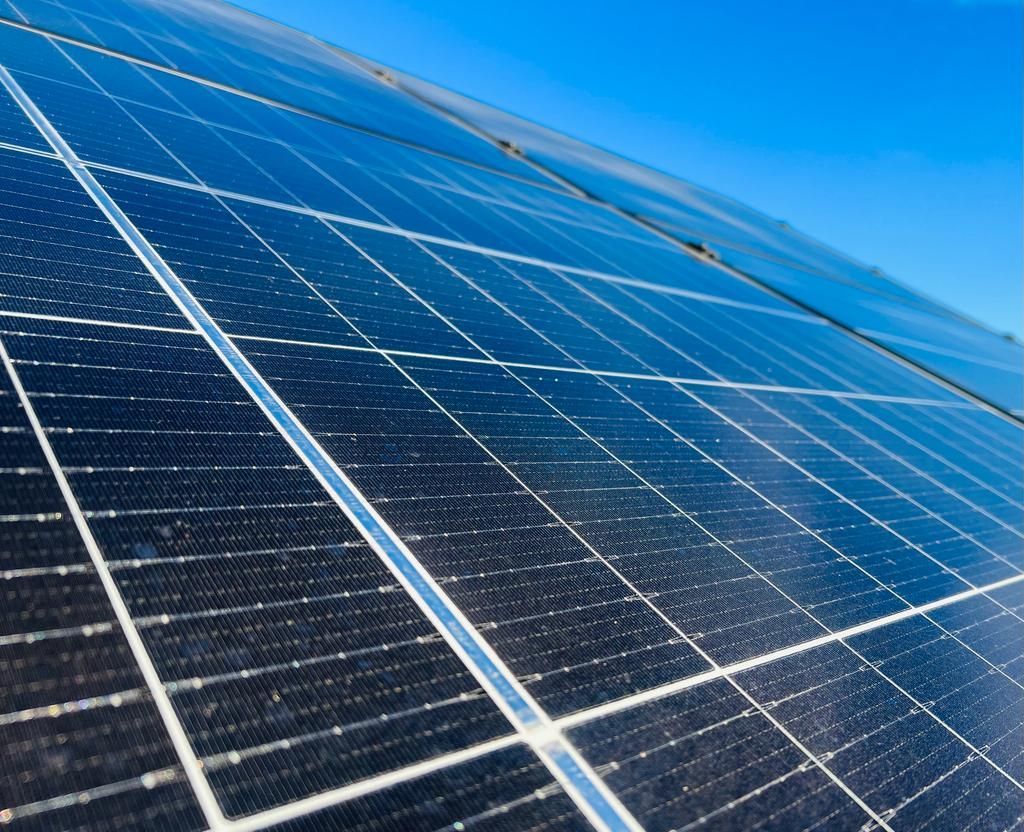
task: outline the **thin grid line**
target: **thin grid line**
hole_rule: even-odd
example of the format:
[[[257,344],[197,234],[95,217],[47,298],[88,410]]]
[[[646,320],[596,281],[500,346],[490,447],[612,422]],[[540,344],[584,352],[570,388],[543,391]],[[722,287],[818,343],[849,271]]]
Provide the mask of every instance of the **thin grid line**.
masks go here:
[[[108,707],[118,708],[126,704],[145,701],[150,691],[148,687],[140,687],[120,690],[113,692],[43,705],[24,708],[0,714],[0,726],[19,724],[32,720],[53,718],[71,713]]]
[[[479,287],[471,280],[463,275],[456,269],[451,265],[447,263],[424,246],[420,246],[423,250],[441,265],[463,280],[482,294],[487,298],[493,303],[503,309],[509,314],[518,319],[523,325],[528,327],[536,333],[539,337],[543,338],[551,344],[551,345],[571,358],[571,356],[564,350],[541,333],[528,324],[529,323],[518,316],[503,304],[495,299],[488,293],[484,290]],[[642,594],[637,591],[623,576],[619,575],[620,579],[629,586],[634,591],[638,592],[640,596],[652,609],[654,611],[666,621],[666,623],[679,633],[694,649],[704,655],[705,657],[713,667],[717,666],[715,662],[708,657],[700,647],[692,643],[686,634],[681,630],[664,615],[651,601]],[[795,745],[807,754],[826,774],[838,784],[853,797],[859,801],[860,799],[851,791],[848,788],[843,782],[830,771],[830,769],[821,762],[816,759],[802,744],[797,741],[795,737],[791,737]],[[558,411],[550,402],[546,402],[548,405],[550,407],[561,415],[568,423],[573,425],[582,433],[587,436],[607,453],[615,459],[628,470],[636,476],[642,481],[644,481],[642,477],[634,471],[627,465],[620,460],[599,442],[588,435],[584,429],[575,424],[575,422],[570,418],[565,416]],[[463,336],[468,341],[482,351],[486,352],[480,347],[468,336],[458,330],[453,323],[452,323],[446,318],[438,312],[434,310],[432,306],[418,297],[419,296],[409,288],[404,286],[404,284],[388,272],[385,269],[385,273],[389,274],[392,278],[401,285],[422,303],[437,314],[451,327],[457,332]],[[806,530],[826,546],[834,551],[838,554],[845,560],[850,560],[843,553],[824,540],[818,535],[809,529],[786,512],[771,501],[762,495],[761,495],[764,500],[788,517],[799,525]],[[883,584],[876,578],[853,561],[848,561],[860,571],[862,572],[869,578],[877,583],[883,588],[887,590],[897,597],[907,605],[909,609],[913,606],[900,597],[894,590],[889,587],[887,587]],[[953,638],[972,653],[980,658],[987,664],[1005,675],[1005,673],[995,666],[990,662],[967,645],[962,642],[959,638],[952,634],[948,634]],[[969,746],[974,750],[984,759],[995,769],[1005,776],[1009,777],[1005,771],[997,764],[985,755],[983,752],[979,751],[972,746]],[[945,727],[948,727],[944,722],[927,707],[921,703],[917,703],[924,711],[934,718],[934,719]],[[688,391],[682,390],[685,394],[690,396],[695,399],[708,409],[709,411],[714,412],[721,418],[725,419],[725,417],[718,413],[712,408],[705,403],[700,401],[694,394]],[[648,412],[642,408],[642,407],[634,402],[628,397],[620,391],[618,391],[610,385],[607,385],[613,390],[618,393],[621,397],[632,403],[639,409],[646,413]],[[657,421],[669,430],[680,439],[690,445],[688,441],[662,422],[658,420],[652,415],[648,414],[651,418]],[[719,463],[709,457],[697,448],[691,445],[698,453],[700,453],[723,470],[729,473],[727,469]],[[749,695],[741,687],[737,685],[730,678],[730,682],[746,697],[749,698]],[[670,505],[674,505],[668,498],[661,494],[659,490],[648,484],[652,489],[666,500]],[[738,482],[758,494],[760,493],[738,478],[736,478]],[[768,449],[775,453],[783,459],[796,467],[794,462],[792,463],[780,454],[769,447]],[[513,377],[520,381],[521,384],[528,389],[532,389],[527,384],[520,379],[518,379],[515,375],[510,373]],[[577,318],[580,322],[592,329],[594,328],[585,321],[574,315],[572,316]],[[766,712],[765,715],[773,723],[777,721],[772,716]],[[881,675],[889,681],[893,685],[898,687],[895,682],[889,679],[883,674],[876,670]],[[780,724],[778,726],[780,730],[781,730],[789,736],[789,732]],[[807,615],[814,620],[817,621],[816,617],[810,613],[804,610]],[[364,253],[364,256],[366,256],[373,262],[380,268],[383,268],[378,264],[374,260]],[[533,288],[531,284],[527,281],[521,278],[518,278],[527,285]],[[609,565],[609,569],[617,574],[618,574],[617,570],[613,567]],[[536,289],[533,289],[544,297],[549,297],[543,293]],[[931,622],[947,633],[949,632],[934,622]],[[569,314],[573,314],[565,309],[560,304],[556,304],[561,308]],[[750,701],[754,703],[760,709],[761,709],[760,705],[751,698]],[[1020,784],[1018,784],[1010,778],[1009,779],[1016,785],[1020,788]],[[632,320],[625,316],[620,313],[619,314],[627,320]],[[950,731],[953,733],[959,738],[961,736],[955,732]],[[496,461],[497,461],[504,466],[502,462],[495,457]],[[543,504],[547,505],[538,497],[537,499]],[[588,544],[580,538],[582,542],[590,548]],[[827,630],[829,629],[819,622],[817,622]],[[972,586],[966,581],[962,581],[969,586]],[[593,330],[600,335],[602,334],[597,330]],[[759,440],[755,440],[761,444],[765,444]],[[515,477],[516,475],[509,471],[510,474]],[[726,421],[730,421],[730,424],[734,424],[731,421],[726,419]],[[600,554],[595,552],[600,559]],[[608,384],[606,381],[602,380],[603,383]],[[878,822],[882,822],[880,817]],[[356,248],[362,253],[361,249]],[[487,450],[485,446],[481,445],[486,450]],[[560,518],[557,519],[564,523]],[[798,604],[797,607],[802,609]],[[472,438],[476,438],[470,434]],[[556,513],[555,515],[557,517],[559,516]],[[513,272],[513,276],[517,277],[519,276],[515,276]],[[456,421],[457,425],[459,423]],[[515,478],[518,480],[518,477]],[[454,417],[452,417],[454,421]],[[479,444],[479,440],[477,440]],[[579,536],[577,533],[577,537]]]
[[[59,157],[56,153],[6,142],[0,141],[0,149],[19,152],[34,156],[57,160]]]
[[[94,170],[110,172],[158,183],[314,217],[403,237],[523,263],[556,269],[566,272],[706,302],[746,309],[761,313],[799,320],[816,325],[827,325],[821,318],[803,311],[766,306],[676,287],[561,263],[555,263],[543,259],[405,229],[394,225],[387,225],[312,208],[299,204],[287,203],[211,186],[202,182],[192,182],[94,161],[83,160],[83,164]]]
[[[950,596],[900,611],[768,653],[723,666],[717,669],[648,689],[637,694],[573,713],[556,719],[556,723],[564,728],[570,728],[668,696],[723,676],[733,675],[836,642],[841,642],[859,635],[971,599],[980,595],[1024,582],[1024,574],[972,589]]]
[[[270,809],[249,817],[231,821],[230,832],[254,832],[348,802],[354,799],[386,789],[432,773],[470,762],[493,752],[521,745],[521,739],[516,735],[509,735],[402,768],[339,788],[324,792]]]
[[[994,591],[1021,583],[1024,576],[1010,578],[882,617],[761,655],[649,689],[636,694],[556,718],[554,722],[562,729],[570,729],[665,698],[722,677],[739,674],[807,651],[866,633]],[[508,735],[332,790],[239,821],[228,821],[230,828],[245,832],[252,832],[296,816],[286,811],[294,806],[302,806],[301,816],[455,765],[477,758],[493,751],[520,744],[520,740],[514,735]]]
[[[163,327],[155,325],[113,321],[69,316],[55,315],[0,309],[0,317],[25,319],[87,325],[91,325],[147,331],[192,335],[197,335],[196,330],[168,327]]]
[[[1019,530],[1015,529],[987,511],[932,477],[907,460],[896,455],[880,444],[863,434],[852,425],[844,422],[828,412],[820,410],[816,405],[809,403],[815,412],[829,420],[833,424],[843,428],[854,434],[861,440],[871,445],[894,461],[898,462],[977,511],[986,515],[992,520],[1020,537],[1024,536]],[[801,358],[820,371],[838,380],[839,376],[824,366],[806,356],[800,356],[789,346],[783,342],[773,341],[776,346],[795,358]],[[820,439],[798,425],[793,425],[805,433],[815,442],[830,447],[825,440]],[[758,333],[742,320],[728,316],[745,329],[750,331],[753,337],[757,337]],[[885,481],[880,475],[870,474],[876,476],[890,488],[899,491],[899,489]],[[795,366],[790,368],[798,375],[806,379],[806,375]],[[926,509],[923,509],[944,522],[948,522]],[[767,407],[759,400],[755,400],[759,405]],[[835,453],[842,455],[840,451],[833,449]],[[907,500],[912,499],[900,492]],[[851,460],[851,464],[858,464]]]
[[[910,338],[863,327],[858,327],[858,331],[870,337],[893,340],[892,341],[950,357],[961,359],[974,363],[1009,371],[1017,375],[1024,375],[1024,371],[1016,366],[1002,362],[985,359],[965,353],[940,347],[936,345]]]
[[[603,207],[645,229],[690,256],[811,314],[864,344],[1008,421],[1017,424],[1024,422],[1024,415],[1009,411],[872,338],[754,276],[721,262],[718,258],[698,250],[655,222],[603,199],[577,185],[568,178],[527,156],[520,149],[511,154],[507,152],[508,144],[456,116],[440,105],[419,95],[405,86],[385,79],[338,47],[316,41],[380,81],[427,105],[472,134],[485,138],[499,151],[519,160],[570,191],[570,195]],[[543,189],[544,184],[423,146],[385,134],[293,106],[170,68],[31,24],[0,18],[0,23],[183,78],[280,108],[380,137],[438,156],[451,159]],[[813,240],[820,248],[829,248]]]
[[[764,447],[779,458],[791,465],[798,470],[833,493],[841,499],[874,520],[869,513],[856,504],[849,500],[826,484],[806,471],[800,466],[772,447],[720,412],[715,408],[702,400],[694,393],[683,388],[679,388],[681,392],[691,397],[704,407],[724,421],[736,428]],[[875,668],[875,671],[895,687],[914,701],[922,710],[928,714],[951,733],[963,742],[996,770],[1012,782],[1017,787],[1024,790],[1024,786],[1015,780],[998,764],[989,757],[985,752],[978,749],[972,744],[963,739],[960,734],[952,729],[937,715],[925,704],[916,700],[893,680],[883,673]],[[744,485],[764,499],[767,503],[781,512],[807,531],[813,536],[826,546],[834,551],[868,577],[875,581],[882,587],[886,589],[906,604],[910,608],[914,607],[893,589],[888,587],[866,570],[854,561],[848,558],[844,553],[822,538],[816,533],[765,496],[751,486],[747,484],[741,479],[732,475],[742,485]],[[993,670],[1008,679],[1011,683],[1020,688],[1024,689],[1024,684],[1022,684],[1006,673],[1004,669],[994,664],[960,639],[956,634],[952,633],[939,623],[929,618],[928,620],[935,626],[946,634],[968,651],[980,659]],[[681,440],[689,445],[723,470],[731,474],[727,468],[708,456],[702,451],[687,440],[668,425],[647,411],[640,405],[636,403],[625,394],[613,387],[606,381],[602,379],[601,381],[617,392],[623,398],[632,403],[638,408],[649,415],[653,419],[661,424]],[[553,300],[544,293],[537,289],[533,289],[567,313],[573,316],[583,324],[594,330],[599,335],[605,336],[581,318],[575,315],[558,303]],[[888,530],[906,543],[927,556],[932,560],[936,560],[921,549],[893,531],[879,521],[873,521],[883,526]],[[453,273],[458,274],[454,267],[446,264],[435,255],[435,259],[439,262],[447,266]],[[868,662],[858,652],[848,645],[845,645],[863,661]],[[960,576],[956,576],[965,584],[969,586],[973,589],[974,585]],[[996,603],[1012,615],[1019,618],[1013,611],[1008,609],[1001,604]],[[632,319],[620,312],[618,314],[626,320],[632,322]],[[534,288],[530,282],[523,279],[524,278],[518,278],[532,288]],[[817,621],[817,617],[805,610],[808,616]],[[934,561],[942,567],[944,571],[950,571],[939,562]],[[619,462],[628,470],[632,470],[629,465]],[[607,304],[604,304],[613,311],[618,311]],[[577,429],[587,435],[583,429],[577,426]],[[634,356],[639,362],[644,363],[639,357]],[[566,417],[570,424],[575,424],[572,420]],[[474,284],[466,278],[462,278],[472,285]],[[737,689],[746,694],[737,684]],[[827,631],[829,628],[819,622]],[[821,765],[824,770],[828,771],[827,767]],[[611,451],[606,451],[615,458]],[[670,346],[667,342],[663,342],[666,346]],[[549,342],[554,346],[558,348],[553,342]],[[657,493],[659,489],[654,488],[654,489]],[[1024,575],[1019,576],[1024,580]],[[626,354],[634,355],[631,352]],[[602,447],[599,441],[597,444]],[[647,331],[645,327],[643,331]]]
[[[135,625],[130,612],[109,569],[39,419],[4,344],[0,339],[0,358],[13,382],[19,398],[84,543],[142,675],[146,682],[173,746],[206,820],[214,830],[222,829],[225,819],[211,788],[202,772],[184,728],[176,714],[154,664]],[[73,165],[75,158],[70,150],[28,96],[23,91],[4,66],[0,65],[0,81],[41,134],[61,157],[73,174],[78,174]],[[64,147],[70,155],[65,157]]]
[[[738,430],[782,460],[792,466],[813,481],[825,488],[844,502],[863,514],[873,522],[884,528],[904,543],[926,557],[940,567],[942,571],[954,575],[967,586],[974,588],[974,584],[955,573],[923,549],[891,528],[884,522],[876,518],[857,503],[851,500],[811,473],[768,443],[762,440],[743,426],[736,422],[713,406],[704,401],[695,393],[675,385],[679,389],[718,417]],[[843,558],[851,563],[864,574],[886,589],[910,607],[914,606],[899,594],[896,590],[886,585],[861,566],[800,521],[793,517],[786,511],[756,489],[747,485],[752,491],[760,496],[769,504],[791,519]],[[973,654],[984,661],[991,668],[1008,679],[1015,685],[1024,689],[1024,685],[1010,676],[1001,668],[995,665],[941,625],[933,621],[936,626]],[[626,321],[639,327],[656,338],[667,347],[689,358],[683,353],[668,342],[663,340],[632,320],[632,318],[617,310],[611,305],[595,297],[594,299],[600,302],[610,310],[616,313]],[[532,283],[520,277],[519,279],[568,314],[572,316],[604,337],[600,332],[542,291],[533,287]],[[684,442],[690,443],[667,424],[652,414],[648,414]],[[793,427],[797,427],[789,420],[766,405],[761,405]],[[995,603],[1015,618],[1020,619],[1020,616],[994,599],[989,598]],[[622,397],[631,402],[646,413],[645,409],[621,391],[617,391]],[[1022,571],[1004,559],[1002,559],[1018,573]],[[814,441],[831,450],[830,446],[818,440]],[[741,484],[746,485],[741,478],[731,475]],[[642,359],[632,353],[627,353],[643,363]],[[731,474],[725,466],[718,465],[725,471]],[[895,493],[904,495],[886,484]],[[703,454],[698,447],[691,445],[694,449]],[[743,395],[749,395],[742,391],[738,391]],[[608,383],[602,379],[602,383]]]
[[[876,518],[854,501],[846,497],[838,491],[806,470],[800,465],[741,425],[737,423],[713,406],[702,400],[698,399],[700,404],[765,448],[835,495],[848,504],[852,506],[879,525],[885,528],[905,543],[933,561],[945,571],[950,572],[951,570],[920,547],[893,529],[885,522]],[[1001,556],[983,546],[968,535],[930,511],[879,476],[874,474],[824,441],[816,437],[781,413],[777,411],[769,405],[750,395],[742,388],[736,386],[737,391],[796,430],[800,431],[816,444],[822,446],[884,485],[887,488],[953,529],[966,538],[971,540],[997,557],[1017,572],[1022,570]],[[638,327],[651,336],[655,338],[666,347],[686,358],[697,363],[708,372],[718,376],[716,373],[670,343],[641,325],[606,301],[591,294],[584,288],[573,282],[568,281],[573,285],[631,324]],[[653,312],[665,316],[660,311],[652,307],[644,301],[633,298]],[[558,303],[537,288],[534,289],[553,303]],[[556,304],[568,314],[574,314],[560,304]],[[641,357],[628,353],[642,363],[645,363]],[[917,473],[922,474],[907,463],[903,463]],[[692,397],[697,397],[693,392],[687,390],[686,393]],[[1010,527],[1006,527],[1019,536],[1021,534]],[[580,322],[589,326],[584,320],[577,317]],[[960,577],[964,582],[972,585],[967,579]],[[818,368],[834,376],[829,370]],[[792,354],[788,347],[781,345],[785,349]],[[835,424],[842,424],[833,419]],[[954,492],[949,492],[958,497]],[[800,376],[799,370],[795,370]]]
[[[164,769],[149,771],[137,777],[82,789],[29,803],[0,810],[0,823],[5,824],[57,810],[143,789],[147,790],[181,780],[181,776],[175,769]],[[228,827],[210,827],[210,831],[216,828],[226,829]]]

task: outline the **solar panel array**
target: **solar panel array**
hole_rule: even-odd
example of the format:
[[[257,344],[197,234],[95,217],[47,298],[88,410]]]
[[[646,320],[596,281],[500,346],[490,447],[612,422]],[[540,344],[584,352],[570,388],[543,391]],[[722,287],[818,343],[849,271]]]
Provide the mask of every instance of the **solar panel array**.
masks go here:
[[[0,9],[0,439],[4,449],[0,552],[4,628],[0,635],[0,824],[15,830],[353,830],[1016,829],[1024,821],[1024,435],[1008,398],[1021,348],[741,206],[365,62],[294,32],[213,2],[4,0]]]

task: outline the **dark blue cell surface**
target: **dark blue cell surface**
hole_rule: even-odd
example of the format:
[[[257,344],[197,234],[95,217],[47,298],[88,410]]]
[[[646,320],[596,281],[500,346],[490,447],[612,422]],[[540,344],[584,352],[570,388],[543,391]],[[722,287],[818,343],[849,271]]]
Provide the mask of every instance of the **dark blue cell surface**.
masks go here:
[[[0,142],[6,143],[37,150],[51,151],[50,146],[14,100],[5,91],[0,97]]]
[[[587,707],[705,669],[707,665],[667,622],[646,604],[615,570],[501,459],[488,449],[493,437],[479,441],[426,387],[431,382],[414,367],[400,368],[378,356],[360,352],[239,341],[247,357],[384,517],[542,704],[556,714]]]
[[[724,255],[727,262],[907,358],[1010,412],[1024,412],[1024,347],[1014,339],[1003,336],[909,292],[893,293],[892,283],[881,288],[859,285],[784,265],[739,251],[729,251]]]
[[[87,73],[82,65],[73,62],[68,48],[55,41],[51,41],[3,25],[0,29],[0,40],[5,50],[5,66],[11,71],[14,81],[32,101],[44,117],[80,157],[89,161],[177,178],[186,178],[185,171],[150,134],[145,131],[118,100],[114,98]],[[119,71],[131,77],[139,76],[131,67],[119,67]]]
[[[761,712],[752,701],[727,681],[719,680],[571,729],[570,735],[585,757],[601,770],[605,781],[650,832],[695,828],[723,830],[758,828],[769,817],[777,829],[814,828],[853,830],[864,828],[870,817]]]
[[[929,616],[911,619],[852,638],[848,644],[909,695],[928,706],[929,712],[1018,784],[1024,779],[1024,755],[1020,752],[1024,739],[1024,690],[1014,678],[959,635],[938,623],[949,618],[941,615],[932,621]]]
[[[585,191],[641,218],[677,240],[713,252],[721,261],[760,282],[870,338],[901,355],[990,400],[1005,410],[1024,414],[1024,349],[1018,341],[993,331],[921,295],[874,268],[870,268],[798,232],[786,224],[706,188],[650,168],[419,79],[398,73],[401,82],[421,96],[479,128],[518,144],[529,157]],[[711,291],[718,295],[734,296],[727,292]]]
[[[129,2],[84,2],[58,6],[42,0],[30,0],[14,10],[0,7],[0,16],[31,23],[90,44],[102,46],[166,67],[357,125],[536,180],[548,181],[426,106],[382,83],[323,44],[311,42],[304,35],[235,9],[224,18],[225,9],[203,2],[189,2],[166,8]]]
[[[168,327],[184,327],[185,319],[91,199],[85,193],[62,162],[0,150],[0,311],[93,319]]]
[[[993,591],[984,596],[979,596],[936,610],[929,614],[930,619],[956,638],[964,645],[1018,683],[1024,683],[1024,624],[1018,616],[1018,609],[1024,602],[1024,589],[1012,586],[1002,591]]]

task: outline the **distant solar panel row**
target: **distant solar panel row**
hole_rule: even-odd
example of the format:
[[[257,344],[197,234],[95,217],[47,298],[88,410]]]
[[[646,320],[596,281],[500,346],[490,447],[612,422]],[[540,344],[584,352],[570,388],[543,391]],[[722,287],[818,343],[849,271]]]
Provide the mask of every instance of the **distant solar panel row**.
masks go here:
[[[314,42],[217,5],[92,4],[90,8],[17,0],[16,19],[171,66],[332,118],[325,119],[0,24],[0,344],[4,506],[0,518],[4,629],[0,636],[0,823],[15,829],[204,829],[511,830],[750,828],[1012,829],[1024,822],[1024,478],[1021,428],[738,277],[694,259],[620,215],[564,191]]]
[[[681,241],[709,244],[724,262],[920,365],[1018,415],[1024,417],[1024,348],[1015,338],[1001,336],[949,309],[910,290],[879,272],[856,262],[733,200],[599,149],[418,79],[388,70],[407,90],[456,114],[479,129],[518,146],[557,177],[647,221]],[[353,55],[346,56],[358,64],[381,70],[379,66]]]

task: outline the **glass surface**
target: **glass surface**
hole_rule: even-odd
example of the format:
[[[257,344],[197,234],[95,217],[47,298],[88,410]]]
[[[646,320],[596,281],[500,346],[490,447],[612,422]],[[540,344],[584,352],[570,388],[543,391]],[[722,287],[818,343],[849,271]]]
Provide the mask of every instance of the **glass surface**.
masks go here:
[[[597,812],[630,815],[644,828],[861,828],[881,820],[899,829],[1011,828],[1020,805],[1024,620],[1024,430],[756,284],[695,259],[617,213],[456,152],[452,158],[0,24],[0,62],[11,74],[0,102],[0,581],[5,599],[0,646],[0,823],[24,830],[202,829],[240,819],[247,829],[577,831]],[[439,149],[451,134],[389,87],[362,83],[347,60],[287,31],[272,62],[260,62],[278,28],[224,6],[18,2],[32,21],[162,63],[173,60],[249,87],[351,104],[353,113]],[[740,209],[700,196],[726,260],[860,330],[997,396],[1020,350],[978,327]],[[609,189],[638,197],[636,174],[593,160]],[[39,131],[17,101],[39,108]],[[507,695],[522,696],[532,726]]]

